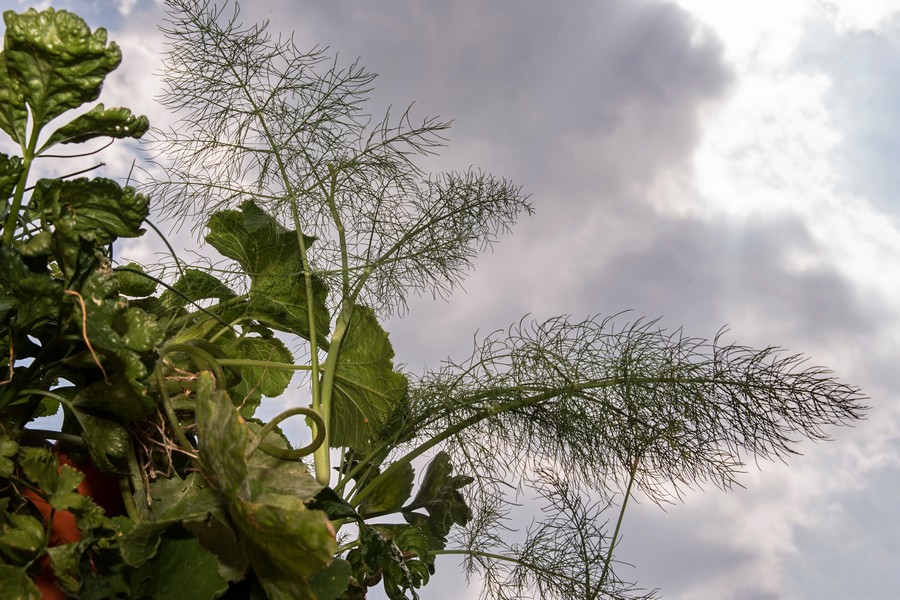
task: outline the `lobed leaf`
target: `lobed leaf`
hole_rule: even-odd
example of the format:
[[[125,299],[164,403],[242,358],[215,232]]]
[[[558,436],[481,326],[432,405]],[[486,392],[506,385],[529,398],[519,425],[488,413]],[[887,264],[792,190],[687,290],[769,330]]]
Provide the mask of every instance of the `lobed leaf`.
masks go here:
[[[118,139],[129,138],[139,139],[149,129],[149,119],[145,116],[136,116],[127,108],[119,107],[106,109],[103,103],[99,103],[88,112],[77,117],[52,133],[42,147],[41,152],[58,143],[67,144],[84,142],[97,137],[110,137]]]
[[[408,383],[406,377],[393,369],[394,351],[387,334],[378,322],[373,310],[363,305],[356,305],[340,349],[335,371],[331,421],[332,425],[331,442],[333,447],[347,446],[359,450],[366,450],[397,406],[404,402]]]

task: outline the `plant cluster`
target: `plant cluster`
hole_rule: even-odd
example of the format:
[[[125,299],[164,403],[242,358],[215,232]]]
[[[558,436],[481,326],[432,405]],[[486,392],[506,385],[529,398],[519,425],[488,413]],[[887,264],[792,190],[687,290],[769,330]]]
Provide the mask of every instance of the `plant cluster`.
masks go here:
[[[146,136],[147,118],[101,104],[70,116],[98,98],[104,78],[122,61],[119,48],[67,11],[5,12],[6,34],[0,61],[0,127],[21,150],[21,156],[0,155],[0,369],[0,598],[171,598],[190,588],[193,597],[354,599],[380,583],[390,598],[418,597],[441,555],[461,555],[469,571],[480,573],[489,597],[600,598],[642,595],[614,573],[614,550],[627,500],[639,490],[657,502],[699,483],[730,487],[745,457],[789,454],[797,436],[824,438],[824,427],[861,418],[861,394],[794,356],[667,333],[651,321],[618,326],[614,319],[525,323],[486,337],[468,359],[414,376],[399,369],[382,318],[403,309],[408,293],[449,294],[478,255],[530,208],[519,187],[482,172],[425,175],[414,160],[439,148],[448,124],[432,119],[414,121],[410,111],[372,121],[362,108],[374,76],[355,63],[344,67],[318,49],[307,52],[205,1],[168,0],[164,103],[180,118],[172,130],[150,130],[164,173],[137,190],[105,178],[61,177],[30,180],[36,161],[62,145]],[[174,254],[166,272],[114,262],[115,240],[143,236],[152,197],[168,215],[199,216],[205,243],[225,259],[219,265],[189,265]],[[544,516],[511,542],[503,536],[519,490],[543,501]],[[298,376],[310,400],[266,422],[255,416],[263,399],[281,396]],[[291,417],[305,417],[312,442],[295,449],[278,426]],[[36,430],[33,420],[63,411],[62,431]],[[617,514],[614,531],[606,529],[606,512]]]

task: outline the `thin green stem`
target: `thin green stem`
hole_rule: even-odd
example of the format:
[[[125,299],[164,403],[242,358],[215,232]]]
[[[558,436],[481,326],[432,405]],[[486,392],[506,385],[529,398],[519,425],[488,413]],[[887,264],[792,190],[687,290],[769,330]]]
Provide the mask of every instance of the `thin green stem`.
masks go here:
[[[640,454],[637,454],[629,474],[629,481],[627,487],[619,513],[615,529],[611,540],[598,586],[598,589],[602,591],[610,570],[613,557],[613,552],[619,538],[620,531],[623,521],[626,508],[631,495],[632,486],[636,478],[636,475],[640,460]]]

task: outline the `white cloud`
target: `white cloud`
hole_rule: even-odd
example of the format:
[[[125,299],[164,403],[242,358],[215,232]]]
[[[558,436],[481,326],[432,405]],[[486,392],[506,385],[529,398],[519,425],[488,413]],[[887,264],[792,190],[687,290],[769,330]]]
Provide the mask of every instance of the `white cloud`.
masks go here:
[[[873,30],[877,28],[900,12],[900,0],[820,0],[821,6],[833,23],[836,30],[840,33],[865,30]]]

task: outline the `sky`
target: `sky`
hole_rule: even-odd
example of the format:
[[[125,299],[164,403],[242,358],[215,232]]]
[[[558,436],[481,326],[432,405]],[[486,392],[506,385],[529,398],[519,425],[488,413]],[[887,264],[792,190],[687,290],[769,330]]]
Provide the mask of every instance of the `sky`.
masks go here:
[[[243,7],[247,21],[270,19],[275,32],[293,33],[300,47],[322,44],[380,74],[373,97],[374,107],[415,105],[417,112],[454,119],[450,146],[426,166],[436,171],[478,167],[522,185],[536,209],[483,258],[449,302],[414,298],[406,316],[386,324],[399,360],[414,372],[450,356],[465,357],[475,335],[506,327],[526,314],[542,319],[565,313],[578,317],[632,310],[634,317],[660,318],[664,326],[707,338],[727,326],[729,339],[756,346],[776,345],[806,354],[870,396],[869,418],[852,429],[832,430],[835,442],[802,444],[788,463],[751,463],[735,491],[695,490],[664,511],[646,500],[629,509],[617,558],[628,563],[618,573],[671,599],[795,600],[896,597],[900,589],[900,407],[900,340],[900,171],[892,165],[900,145],[900,0],[572,0],[568,2],[472,0],[373,1],[258,0]],[[158,90],[161,5],[151,0],[61,0],[51,5],[75,11],[93,26],[105,26],[126,57],[100,98],[165,123],[171,117],[152,99]],[[478,598],[477,580],[464,592],[453,561],[448,561],[423,598]],[[105,174],[117,177],[128,171],[133,155],[110,153]],[[152,262],[152,249],[135,243],[122,251]],[[4,0],[3,5],[17,10],[51,4]]]

